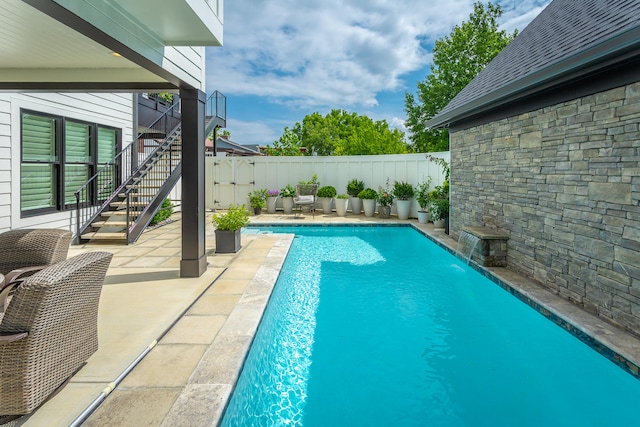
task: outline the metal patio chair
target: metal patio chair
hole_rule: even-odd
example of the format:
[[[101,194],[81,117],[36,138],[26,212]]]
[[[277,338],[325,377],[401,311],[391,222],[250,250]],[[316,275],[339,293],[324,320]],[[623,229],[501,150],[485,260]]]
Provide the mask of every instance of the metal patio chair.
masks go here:
[[[296,187],[296,195],[293,200],[294,205],[294,209],[297,208],[299,212],[302,212],[302,206],[309,206],[312,213],[313,211],[313,217],[315,217],[315,212],[316,196],[318,188],[318,184],[298,184]],[[296,218],[298,213],[296,212]]]
[[[0,423],[30,413],[63,387],[74,374],[98,348],[97,321],[99,300],[106,272],[112,257],[112,253],[95,251],[82,254],[48,267],[28,277],[18,285],[6,311],[0,315],[0,371],[2,375],[0,382]]]

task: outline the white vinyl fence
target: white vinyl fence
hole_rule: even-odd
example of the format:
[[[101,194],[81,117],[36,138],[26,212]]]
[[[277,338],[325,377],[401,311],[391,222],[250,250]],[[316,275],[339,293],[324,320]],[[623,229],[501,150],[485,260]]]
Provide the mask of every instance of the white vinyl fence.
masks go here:
[[[288,184],[295,186],[300,181],[308,181],[316,173],[321,186],[329,185],[335,187],[338,194],[346,194],[347,183],[353,179],[363,180],[365,186],[378,191],[379,187],[385,185],[388,179],[390,189],[395,181],[406,181],[415,186],[431,176],[432,180],[431,188],[441,184],[444,179],[442,168],[437,164],[427,159],[427,154],[354,156],[294,156],[290,157],[278,156],[252,157],[209,157],[205,158],[206,184],[206,208],[211,210],[227,208],[231,204],[249,204],[247,196],[250,191],[261,188],[279,190]],[[449,162],[450,152],[428,153]],[[413,201],[411,215],[416,218],[418,205]],[[277,206],[281,209],[281,203],[279,199]]]

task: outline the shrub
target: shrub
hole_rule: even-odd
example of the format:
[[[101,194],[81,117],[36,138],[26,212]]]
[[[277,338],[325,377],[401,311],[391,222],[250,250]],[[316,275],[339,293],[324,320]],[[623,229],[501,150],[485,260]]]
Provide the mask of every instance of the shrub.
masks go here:
[[[258,189],[260,190],[255,190],[249,193],[248,195],[250,202],[250,206],[253,208],[264,208],[266,205],[267,193],[267,189]]]
[[[364,182],[356,179],[352,179],[347,185],[347,194],[352,197],[358,197],[359,193],[365,188],[364,186]]]
[[[431,198],[430,197],[430,192],[429,190],[432,179],[430,176],[427,180],[420,183],[416,186],[415,197],[416,195],[416,200],[422,211],[426,211],[429,207]]]
[[[287,184],[286,186],[281,189],[280,190],[280,196],[283,197],[295,197],[296,193],[296,190],[291,185]]]
[[[338,199],[349,199],[349,195],[347,194],[340,194],[335,197]]]
[[[170,199],[166,198],[163,202],[161,206],[155,214],[150,223],[150,225],[155,225],[168,218],[172,215],[173,211],[173,206],[171,203]]]
[[[360,199],[377,199],[378,193],[374,190],[370,188],[367,188],[359,192],[357,197]]]
[[[394,188],[393,193],[396,198],[400,200],[409,200],[414,194],[414,189],[412,185],[407,182],[401,181],[394,181]]]
[[[235,205],[231,204],[226,213],[218,213],[213,215],[212,220],[218,230],[231,231],[235,231],[247,226],[249,223],[249,213],[246,209],[245,205]]]
[[[335,187],[331,186],[322,186],[317,192],[317,197],[324,197],[331,198],[335,197],[337,192],[336,191]]]

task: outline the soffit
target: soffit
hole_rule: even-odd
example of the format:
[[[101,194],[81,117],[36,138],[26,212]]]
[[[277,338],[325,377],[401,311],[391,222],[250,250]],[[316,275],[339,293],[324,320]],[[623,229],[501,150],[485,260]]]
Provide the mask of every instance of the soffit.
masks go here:
[[[170,86],[166,80],[131,61],[124,58],[114,56],[111,50],[43,13],[20,0],[3,0],[0,6],[0,88],[8,88],[11,82],[101,82],[105,83],[142,82]]]

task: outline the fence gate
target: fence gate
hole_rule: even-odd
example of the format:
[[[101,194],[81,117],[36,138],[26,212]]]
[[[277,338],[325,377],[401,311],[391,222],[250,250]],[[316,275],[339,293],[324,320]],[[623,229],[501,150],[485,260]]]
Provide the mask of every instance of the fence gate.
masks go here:
[[[254,171],[255,163],[252,158],[214,157],[206,157],[206,173],[207,187],[206,196],[206,208],[211,210],[228,208],[230,204],[248,204],[247,194],[253,190],[255,182],[254,175]]]

